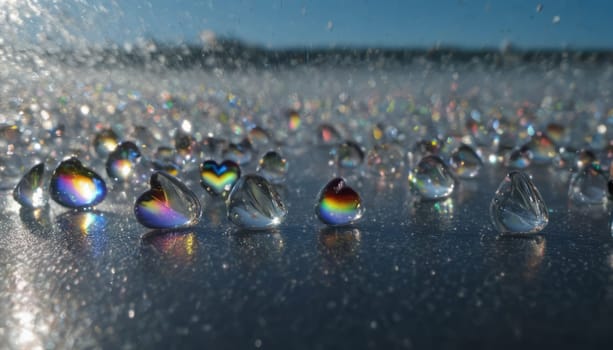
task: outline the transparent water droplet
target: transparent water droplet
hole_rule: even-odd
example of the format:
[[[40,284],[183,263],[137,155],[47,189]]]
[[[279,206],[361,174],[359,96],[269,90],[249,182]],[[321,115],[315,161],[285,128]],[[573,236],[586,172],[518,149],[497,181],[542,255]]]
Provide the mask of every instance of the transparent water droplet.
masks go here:
[[[524,169],[530,166],[532,159],[532,153],[525,147],[521,147],[513,150],[509,153],[505,159],[505,165],[510,168],[515,169]]]
[[[318,126],[316,133],[315,144],[322,146],[329,146],[339,144],[342,140],[341,136],[337,129],[331,124],[324,123]]]
[[[18,183],[13,192],[13,197],[21,206],[29,208],[41,208],[47,206],[48,200],[44,181],[45,167],[43,163],[39,163],[29,170]]]
[[[105,129],[100,131],[94,136],[93,143],[93,147],[95,152],[98,156],[103,158],[109,156],[107,155],[116,148],[119,143],[119,138],[117,134],[111,129]]]
[[[256,126],[248,131],[247,138],[249,142],[255,150],[262,150],[267,148],[272,143],[271,138],[267,131],[261,127]]]
[[[200,166],[200,172],[201,184],[206,191],[215,196],[222,195],[224,198],[229,193],[240,177],[241,173],[239,165],[233,161],[227,160],[219,164],[213,160],[207,160]]]
[[[150,189],[139,196],[135,202],[134,207],[134,213],[138,222],[144,226],[151,228],[164,229],[189,227],[195,225],[199,222],[202,212],[201,204],[196,195],[177,178],[164,172],[157,172],[151,175],[150,182]]]
[[[593,163],[584,167],[572,176],[569,186],[568,194],[570,199],[578,203],[587,204],[604,204],[607,200],[607,184],[608,180],[607,176],[598,163]]]
[[[315,208],[315,212],[318,218],[324,223],[331,226],[340,226],[354,223],[360,219],[364,214],[364,210],[361,199],[358,193],[350,187],[346,185],[346,181],[341,178],[335,178],[323,187],[319,194]]]
[[[196,142],[193,136],[186,132],[181,129],[175,130],[174,139],[174,144],[176,152],[180,156],[185,160],[190,160],[194,155],[196,151]]]
[[[140,150],[138,148],[134,143],[127,141],[118,145],[115,150],[110,153],[106,163],[106,170],[109,177],[116,181],[127,181],[135,174],[136,168],[141,156]]]
[[[512,171],[507,175],[498,188],[490,204],[490,218],[494,226],[500,233],[517,234],[534,234],[539,232],[548,224],[548,210],[539,191],[532,182],[528,175],[519,171]]]
[[[460,178],[473,178],[477,176],[483,165],[483,163],[480,157],[473,149],[473,148],[467,145],[461,145],[452,153],[449,162],[451,170]]]
[[[286,116],[287,114],[287,122],[288,128],[290,132],[297,132],[302,124],[302,119],[298,111],[294,110],[288,110]]]
[[[289,165],[286,159],[279,154],[278,152],[274,151],[268,151],[260,160],[257,169],[257,171],[261,176],[265,178],[270,182],[274,184],[279,184],[284,182],[288,171]]]
[[[548,164],[552,162],[558,153],[555,145],[551,139],[546,135],[542,133],[537,132],[525,146],[532,154],[532,162],[535,164]]]
[[[369,171],[381,177],[390,177],[400,172],[404,164],[403,155],[399,147],[393,144],[382,143],[374,146],[367,154],[366,161]]]
[[[435,200],[447,197],[453,192],[455,185],[455,181],[453,176],[444,161],[437,156],[426,156],[420,160],[416,167],[409,172],[408,180],[412,191],[424,199],[431,200]]]
[[[91,207],[100,203],[105,199],[107,192],[106,185],[102,177],[90,169],[86,168],[77,158],[72,157],[61,162],[54,171],[50,180],[50,197],[59,204],[69,208],[82,209]]]
[[[361,148],[359,144],[351,141],[345,141],[335,148],[332,152],[332,154],[335,159],[337,165],[342,168],[355,168],[362,164],[364,157],[364,153]]]
[[[279,225],[285,218],[287,214],[287,210],[280,196],[271,184],[263,177],[256,175],[246,175],[239,180],[231,191],[227,201],[227,215],[231,222],[243,229],[254,230],[261,230],[273,228]]]
[[[172,147],[161,146],[157,148],[155,153],[151,162],[151,166],[154,171],[162,171],[175,176],[182,170],[180,157],[176,153],[176,152]]]
[[[234,143],[230,143],[223,151],[222,156],[225,159],[231,160],[242,166],[248,164],[252,159],[253,155],[253,151],[251,146],[248,141],[249,140],[245,140],[238,144]]]

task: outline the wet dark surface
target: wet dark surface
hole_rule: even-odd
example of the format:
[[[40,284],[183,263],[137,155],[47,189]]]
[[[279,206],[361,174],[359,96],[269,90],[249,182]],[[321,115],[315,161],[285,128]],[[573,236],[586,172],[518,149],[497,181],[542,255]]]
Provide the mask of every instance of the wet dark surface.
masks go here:
[[[313,209],[317,190],[327,182],[334,171],[314,155],[319,151],[296,157],[290,165],[290,179],[281,190],[290,209],[286,222],[272,232],[239,232],[226,220],[223,203],[213,200],[193,182],[189,184],[206,203],[202,222],[192,229],[174,232],[152,232],[137,224],[130,209],[135,193],[111,189],[107,203],[94,212],[75,212],[52,205],[46,213],[22,211],[7,192],[3,194],[0,219],[0,345],[10,348],[195,348],[230,349],[267,348],[290,349],[347,348],[606,348],[613,337],[613,250],[607,207],[577,208],[567,203],[567,179],[547,167],[530,170],[550,210],[550,223],[537,238],[499,238],[490,226],[488,214],[489,201],[506,172],[490,164],[475,180],[463,181],[449,200],[441,202],[415,202],[407,190],[406,174],[396,181],[348,176],[348,183],[364,195],[365,219],[351,228],[329,229],[315,219]]]

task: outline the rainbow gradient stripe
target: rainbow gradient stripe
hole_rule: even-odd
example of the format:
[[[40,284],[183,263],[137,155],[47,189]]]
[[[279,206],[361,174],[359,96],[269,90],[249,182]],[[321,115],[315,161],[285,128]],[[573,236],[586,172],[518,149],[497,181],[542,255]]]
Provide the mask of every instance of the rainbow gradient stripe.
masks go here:
[[[107,192],[106,185],[104,181],[98,174],[83,166],[79,160],[73,157],[60,163],[51,176],[50,185],[50,193],[53,200],[65,207],[79,209],[91,207],[100,203],[105,199]]]
[[[336,178],[331,181],[321,190],[316,207],[316,215],[321,221],[328,225],[335,226],[339,226],[351,224],[355,222],[361,218],[364,212],[360,196],[356,191],[346,185],[344,179],[340,178]]]
[[[241,173],[239,165],[233,161],[227,160],[219,164],[212,160],[207,160],[200,166],[201,185],[212,195],[216,195],[228,194],[240,177]]]
[[[196,196],[182,183],[177,179],[168,174],[161,172],[156,172],[150,178],[151,189],[142,194],[136,201],[134,207],[134,213],[138,222],[147,227],[159,229],[179,228],[191,226],[195,224],[199,221],[201,214],[201,206]]]

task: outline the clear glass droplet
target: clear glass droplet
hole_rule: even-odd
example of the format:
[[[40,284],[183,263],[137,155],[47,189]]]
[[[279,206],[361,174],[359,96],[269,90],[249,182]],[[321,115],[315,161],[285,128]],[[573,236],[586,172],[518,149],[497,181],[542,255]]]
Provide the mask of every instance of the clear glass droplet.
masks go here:
[[[257,171],[261,176],[265,178],[270,182],[274,184],[279,184],[284,182],[288,171],[289,165],[286,159],[279,154],[278,152],[274,151],[268,151],[260,160],[257,169]]]
[[[195,225],[199,222],[202,212],[201,204],[196,195],[177,178],[164,172],[155,172],[150,179],[150,189],[139,196],[134,205],[134,213],[138,222],[147,227],[159,229],[178,228],[189,227]]]
[[[450,168],[459,178],[473,178],[478,175],[479,172],[483,165],[483,163],[480,157],[473,149],[473,148],[467,145],[461,145],[452,153],[449,159]]]
[[[553,141],[545,134],[537,132],[532,138],[526,145],[527,149],[529,149],[532,154],[532,159],[533,163],[538,164],[548,164],[552,162],[558,153],[555,145]]]
[[[408,177],[410,186],[412,191],[424,199],[431,200],[435,200],[447,197],[453,192],[455,185],[455,181],[453,176],[449,169],[442,159],[437,156],[430,155],[422,158],[415,168],[411,170]]]
[[[340,143],[342,140],[340,134],[334,126],[330,124],[325,123],[318,126],[315,140],[315,144],[322,146],[328,146]]]
[[[48,201],[47,194],[45,190],[44,179],[45,168],[44,163],[39,163],[29,170],[18,183],[13,192],[13,197],[21,206],[29,208],[41,208],[47,205]]]
[[[589,204],[604,204],[607,200],[608,179],[606,174],[598,163],[591,163],[581,169],[571,177],[568,194],[571,200],[578,203]]]
[[[359,144],[351,141],[345,141],[338,146],[331,152],[334,157],[337,165],[342,168],[355,168],[362,164],[364,157],[364,153],[361,148]]]
[[[540,193],[531,180],[529,176],[522,172],[518,171],[512,171],[507,175],[498,188],[490,204],[490,218],[494,226],[500,233],[519,234],[532,234],[540,232],[548,223],[548,210]]]
[[[101,157],[105,157],[116,148],[119,143],[119,138],[117,134],[111,129],[104,129],[96,134],[93,140],[93,147],[96,154]]]
[[[524,169],[530,166],[532,159],[532,153],[525,147],[522,147],[515,149],[510,152],[505,159],[505,165],[510,168],[515,169]]]
[[[256,126],[249,130],[247,137],[249,142],[255,150],[262,150],[267,148],[272,142],[270,136],[266,130],[259,126]]]
[[[243,229],[254,230],[261,230],[273,228],[279,225],[285,218],[287,214],[287,210],[280,196],[271,184],[264,178],[258,175],[247,175],[240,178],[230,193],[227,202],[227,215],[231,222]]]
[[[137,146],[133,142],[126,141],[119,144],[115,150],[110,153],[106,163],[106,170],[109,177],[116,181],[127,181],[135,174],[135,170],[139,160],[140,160],[141,154]]]
[[[222,156],[225,159],[231,160],[242,166],[247,164],[252,161],[253,153],[250,143],[246,139],[244,141],[238,144],[234,143],[230,143],[223,151]]]

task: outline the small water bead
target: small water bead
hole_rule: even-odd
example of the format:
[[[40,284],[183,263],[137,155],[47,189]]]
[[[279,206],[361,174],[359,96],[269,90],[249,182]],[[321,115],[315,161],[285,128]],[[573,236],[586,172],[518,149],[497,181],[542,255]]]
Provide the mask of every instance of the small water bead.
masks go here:
[[[139,149],[133,142],[128,141],[120,143],[115,150],[110,153],[106,163],[106,170],[109,177],[116,181],[127,181],[134,175],[139,159],[140,161],[141,154]]]
[[[386,125],[381,123],[377,123],[372,129],[372,137],[375,142],[397,142],[400,136],[400,133],[397,128],[391,125]]]
[[[234,143],[230,143],[224,150],[222,153],[222,157],[225,159],[231,160],[242,166],[248,164],[252,159],[253,155],[253,151],[251,146],[246,138],[244,141],[238,144]]]
[[[510,168],[515,169],[524,169],[530,166],[532,159],[532,153],[525,147],[522,147],[515,149],[509,153],[505,159],[505,165]]]
[[[287,112],[287,118],[288,128],[290,132],[297,132],[300,127],[302,123],[302,120],[300,114],[295,110],[290,110],[288,111]]]
[[[360,219],[364,214],[364,210],[360,196],[357,192],[347,185],[343,178],[335,178],[323,187],[318,196],[315,208],[315,212],[318,218],[324,223],[331,226],[340,226],[354,223]]]
[[[285,218],[287,214],[287,210],[280,196],[271,184],[263,177],[256,175],[247,175],[240,178],[230,193],[227,202],[227,214],[230,221],[241,228],[251,230],[261,230],[273,228],[279,225]]]
[[[151,166],[153,170],[158,171],[162,171],[172,175],[176,177],[181,170],[181,162],[179,157],[173,148],[164,146],[157,147],[157,149],[151,161]]]
[[[581,169],[572,176],[569,186],[568,196],[574,202],[586,204],[604,204],[607,200],[608,180],[607,176],[598,163],[591,163]]]
[[[463,178],[473,178],[478,175],[479,172],[483,165],[483,162],[478,154],[474,151],[472,147],[463,144],[456,150],[452,153],[449,159],[449,163],[452,170],[458,177]]]
[[[404,165],[403,154],[397,145],[385,143],[375,145],[367,154],[366,159],[366,164],[371,172],[381,177],[389,177],[399,173]]]
[[[588,165],[597,161],[597,157],[596,154],[592,151],[588,149],[584,149],[577,152],[576,161],[576,169],[580,169]]]
[[[215,196],[221,195],[226,197],[240,177],[241,173],[239,165],[233,161],[227,160],[219,164],[213,160],[207,160],[201,165],[200,170],[201,184],[206,191]]]
[[[139,223],[146,227],[159,229],[180,228],[189,227],[195,225],[199,222],[202,212],[202,207],[196,195],[179,180],[175,177],[163,172],[155,172],[150,179],[150,189],[139,196],[134,205],[134,213],[136,218]]]
[[[540,232],[548,223],[548,210],[540,193],[531,180],[525,173],[518,171],[512,171],[507,175],[498,188],[490,204],[490,218],[494,227],[501,233],[506,234],[534,234]]]
[[[455,179],[444,161],[437,156],[430,156],[423,157],[415,168],[410,171],[408,178],[411,190],[422,198],[428,200],[436,200],[447,197],[452,193],[455,187]]]
[[[546,134],[551,140],[557,144],[559,144],[563,143],[565,136],[566,130],[564,126],[560,124],[555,123],[551,123],[547,125],[546,130]]]
[[[325,146],[329,146],[338,144],[342,141],[342,137],[338,131],[334,126],[330,124],[324,123],[325,124],[320,124],[317,128],[315,142],[316,145]]]
[[[360,145],[352,141],[345,141],[335,148],[331,153],[335,160],[337,165],[342,168],[355,168],[362,164],[364,157],[364,153]]]
[[[76,158],[73,157],[61,162],[54,171],[50,180],[50,195],[52,199],[61,205],[69,208],[80,209],[92,207],[100,203],[105,199],[107,192],[106,184],[102,178],[95,172],[83,166],[81,162]]]
[[[525,146],[531,151],[532,155],[532,160],[534,164],[548,164],[552,162],[558,153],[555,145],[551,139],[546,135],[542,133],[537,132]]]
[[[268,151],[260,160],[256,172],[273,184],[280,184],[284,182],[289,168],[289,164],[286,158],[285,158],[275,151]]]
[[[229,143],[227,140],[221,138],[211,137],[207,137],[202,140],[200,147],[201,152],[202,152],[204,157],[210,159],[218,159],[222,157],[222,152],[228,147]]]
[[[93,147],[97,155],[101,157],[105,157],[117,147],[119,143],[119,138],[117,134],[111,129],[103,129],[94,136],[93,143]]]
[[[183,159],[187,160],[191,159],[196,151],[196,142],[193,136],[180,129],[175,131],[174,138],[174,143],[175,149],[178,155],[182,157]]]
[[[44,178],[45,168],[44,163],[39,163],[29,170],[18,183],[13,192],[13,198],[22,206],[28,208],[41,208],[46,206],[48,202],[47,195],[45,189]]]
[[[259,150],[266,149],[272,143],[271,138],[267,131],[261,127],[255,126],[249,130],[247,135],[247,139],[254,149]]]

